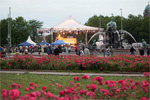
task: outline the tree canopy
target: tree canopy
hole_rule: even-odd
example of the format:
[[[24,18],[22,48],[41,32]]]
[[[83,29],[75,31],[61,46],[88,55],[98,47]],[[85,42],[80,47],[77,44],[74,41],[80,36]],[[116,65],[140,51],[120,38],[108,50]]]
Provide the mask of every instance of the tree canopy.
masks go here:
[[[37,31],[37,29],[41,28],[43,23],[44,22],[42,22],[35,20],[31,20],[27,21],[22,17],[18,17],[14,19],[11,19],[11,43],[12,45],[16,45],[27,40],[28,36],[32,36],[30,37],[34,40],[33,41],[35,41],[35,39],[39,37]],[[8,44],[8,19],[4,19],[0,21],[1,37],[1,45],[3,46]]]

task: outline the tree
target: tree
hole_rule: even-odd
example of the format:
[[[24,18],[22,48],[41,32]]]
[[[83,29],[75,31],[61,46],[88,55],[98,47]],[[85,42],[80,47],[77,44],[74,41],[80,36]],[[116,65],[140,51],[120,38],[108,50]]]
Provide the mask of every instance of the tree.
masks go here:
[[[41,28],[43,23],[44,22],[42,22],[35,20],[29,20],[29,30],[31,37],[33,40],[33,41],[37,40],[35,39],[39,37],[38,34],[37,29]]]
[[[23,17],[18,17],[14,19],[11,19],[11,43],[12,45],[16,45],[27,40],[28,36],[30,36],[31,34],[31,36],[34,40],[35,42],[35,38],[37,39],[41,38],[38,36],[37,29],[37,28],[41,28],[42,24],[42,22],[35,20],[26,21]],[[3,46],[8,44],[8,19],[5,19],[1,20],[0,24],[1,34],[0,33],[1,39],[1,45]]]
[[[150,32],[150,17],[148,16],[144,18],[141,24],[140,30],[141,29],[139,33],[141,41],[142,41],[143,38],[147,43],[149,43],[150,45],[150,38],[149,34],[150,36],[149,30]]]
[[[11,28],[12,26],[11,31],[12,35],[11,36],[12,39],[11,40],[12,44],[16,45],[22,42],[26,41],[26,40],[29,35],[28,29],[27,25],[28,27],[28,23],[23,17],[20,17],[16,18],[16,19],[12,21],[12,25]]]
[[[0,38],[1,44],[0,45],[3,46],[7,44],[8,44],[8,23],[6,19],[2,19],[4,20],[1,20],[0,25],[0,30],[1,28],[0,32],[1,30],[0,34]]]

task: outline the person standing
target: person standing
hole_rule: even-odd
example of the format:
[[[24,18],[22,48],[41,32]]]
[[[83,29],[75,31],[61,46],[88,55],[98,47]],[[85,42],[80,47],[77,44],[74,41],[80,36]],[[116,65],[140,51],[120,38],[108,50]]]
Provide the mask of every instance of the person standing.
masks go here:
[[[54,50],[54,54],[56,55],[60,55],[58,54],[61,53],[59,48],[58,47],[57,45]]]
[[[149,56],[150,54],[150,46],[148,47],[147,48],[147,56]]]
[[[82,49],[82,47],[79,51],[79,56],[82,55],[84,55],[84,53]]]
[[[75,49],[75,51],[78,56],[78,46],[76,44]]]
[[[71,46],[68,46],[68,52],[71,53]]]
[[[134,55],[135,50],[136,51],[133,46],[130,48],[130,51],[131,55]]]
[[[52,47],[53,46],[49,46],[47,49],[47,51],[48,55],[53,54]]]
[[[144,56],[144,50],[142,46],[141,49],[139,51],[141,56]]]
[[[103,56],[104,58],[105,56],[105,48],[102,48]]]
[[[58,48],[60,52],[61,54],[62,52],[62,47],[63,46],[59,45]]]
[[[107,57],[111,56],[110,55],[110,48],[109,46],[106,50],[107,54]]]
[[[114,50],[112,45],[110,48],[111,58],[113,56]]]
[[[84,50],[84,55],[90,55],[90,52],[87,46],[86,46]]]
[[[26,47],[24,51],[26,55],[27,53],[28,55],[28,49]]]
[[[41,46],[39,46],[38,48],[39,56],[41,51]]]

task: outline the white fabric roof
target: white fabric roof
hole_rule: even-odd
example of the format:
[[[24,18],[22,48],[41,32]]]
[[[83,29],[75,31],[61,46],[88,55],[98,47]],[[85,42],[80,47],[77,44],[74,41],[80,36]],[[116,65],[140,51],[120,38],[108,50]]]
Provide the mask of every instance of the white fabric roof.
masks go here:
[[[57,31],[82,31],[89,30],[93,31],[98,30],[104,30],[102,28],[100,29],[101,28],[86,26],[81,24],[76,21],[70,16],[70,17],[61,23],[57,25],[52,28],[54,32]]]
[[[30,43],[34,45],[36,45],[36,43],[31,40],[30,36],[28,36],[28,38],[26,42]]]

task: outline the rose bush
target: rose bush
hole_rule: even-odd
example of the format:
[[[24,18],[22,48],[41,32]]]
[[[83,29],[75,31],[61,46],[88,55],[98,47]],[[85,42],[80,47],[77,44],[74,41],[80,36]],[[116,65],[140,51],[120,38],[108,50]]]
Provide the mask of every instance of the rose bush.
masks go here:
[[[83,80],[88,80],[91,78],[90,77],[86,75],[80,76],[82,77],[75,76],[74,79],[69,81],[70,85],[65,87],[58,83],[52,84],[46,87],[47,86],[42,86],[41,90],[37,90],[34,88],[37,88],[37,84],[31,82],[28,87],[25,88],[25,94],[23,95],[22,96],[20,92],[22,87],[21,84],[12,83],[9,87],[10,88],[9,90],[3,89],[1,91],[1,96],[2,100],[74,100],[79,99],[81,100],[86,99],[107,100],[109,99],[114,100],[118,99],[129,100],[150,100],[149,96],[150,92],[150,81],[147,77],[149,77],[150,75],[150,73],[143,73],[144,75],[146,74],[146,80],[142,81],[136,81],[129,79],[120,80],[116,81],[112,80],[103,80],[103,77],[97,76],[91,79],[91,83],[84,86],[85,88],[80,87],[80,81]],[[54,88],[57,90],[57,94],[55,91],[55,95],[51,90],[50,87]]]
[[[104,71],[110,71],[135,72],[143,72],[148,71],[150,67],[150,63],[149,62],[150,56],[143,56],[131,55],[118,55],[111,57],[105,57],[87,56],[68,55],[63,55],[57,56],[53,55],[45,56],[41,56],[38,58],[36,58],[31,55],[25,55],[23,56],[15,56],[9,59],[0,59],[1,60],[0,65],[1,63],[1,69],[24,69],[45,70],[85,70]]]

